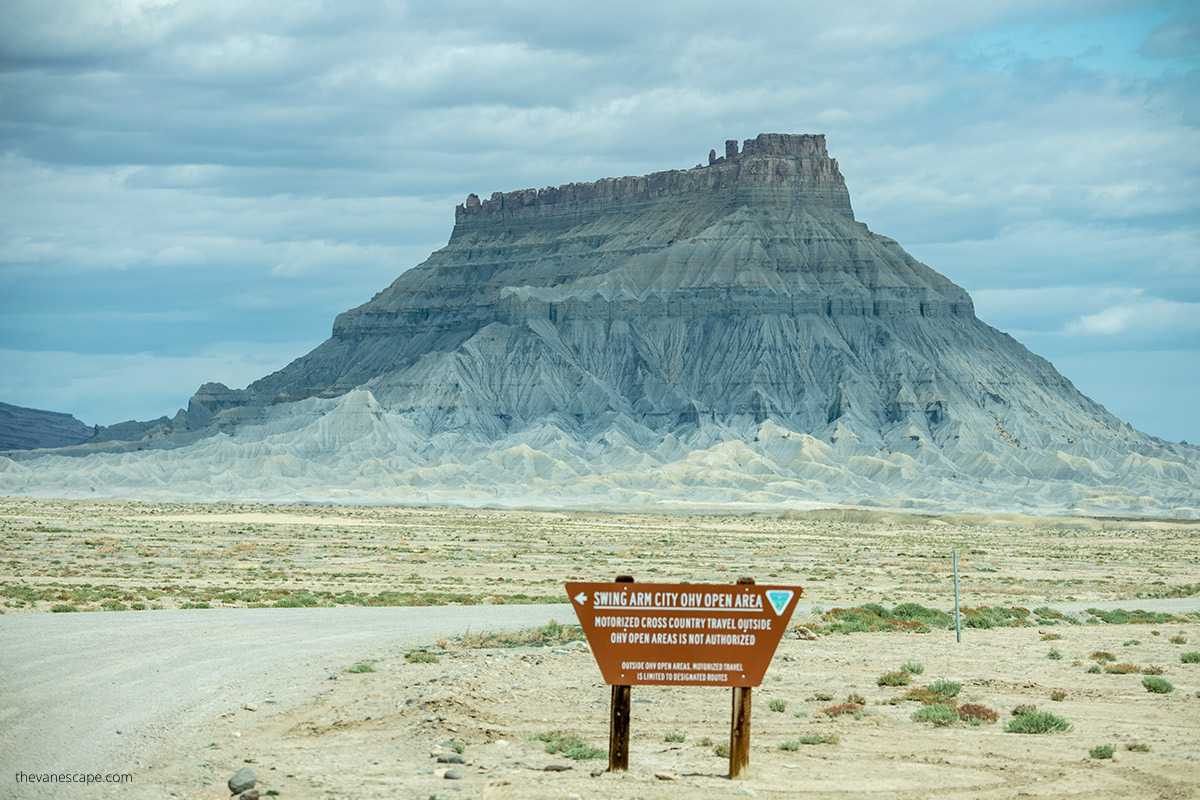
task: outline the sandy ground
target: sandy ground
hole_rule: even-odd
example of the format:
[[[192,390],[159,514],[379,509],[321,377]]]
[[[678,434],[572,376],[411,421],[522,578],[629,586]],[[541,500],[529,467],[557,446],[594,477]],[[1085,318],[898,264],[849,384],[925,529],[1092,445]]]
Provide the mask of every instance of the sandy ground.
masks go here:
[[[635,687],[630,773],[609,774],[604,759],[578,761],[547,753],[538,735],[566,732],[604,750],[607,744],[609,693],[585,645],[457,650],[454,639],[470,627],[520,628],[513,611],[570,621],[569,610],[537,606],[235,610],[297,595],[458,592],[458,603],[561,597],[562,581],[631,572],[646,580],[731,582],[737,574],[805,587],[804,601],[822,606],[914,601],[945,606],[952,597],[948,552],[957,548],[965,603],[1195,609],[1200,570],[1195,524],[1086,520],[704,517],[341,509],[193,507],[0,500],[0,581],[6,600],[0,623],[0,723],[4,773],[27,768],[13,758],[85,756],[135,776],[132,785],[46,792],[0,774],[0,796],[228,798],[225,780],[243,765],[255,769],[262,789],[284,798],[461,798],[956,797],[1200,797],[1200,664],[1182,664],[1180,653],[1200,649],[1200,622],[975,629],[917,634],[872,633],[784,639],[763,685],[754,690],[751,767],[745,781],[727,780],[727,761],[713,750],[728,740],[729,690]],[[910,719],[918,703],[896,699],[907,687],[880,687],[876,678],[906,662],[923,664],[914,686],[944,678],[962,683],[959,701],[983,704],[1001,713],[997,725],[936,727]],[[1003,732],[1011,708],[1032,703],[1073,723],[1071,732],[1029,736]],[[1090,674],[1097,649],[1144,668],[1161,667],[1174,692],[1150,694],[1137,674]],[[106,601],[148,610],[97,614],[31,614],[64,604],[100,610],[97,586],[121,592]],[[406,633],[399,614],[385,626],[354,621],[390,611],[426,616],[427,627]],[[463,752],[459,779],[444,778],[434,755],[454,742]],[[853,694],[866,700],[858,719],[819,713]],[[779,750],[779,744],[814,734],[837,736],[839,742]],[[228,610],[152,611],[189,602],[231,606]],[[436,664],[406,659],[417,646],[436,655]],[[1088,757],[1099,744],[1116,747],[1113,760]],[[53,731],[57,746],[35,744],[34,730]],[[290,633],[271,633],[268,615]],[[82,709],[79,697],[102,698]],[[347,672],[361,662],[374,671]],[[121,712],[132,704],[151,713]]]

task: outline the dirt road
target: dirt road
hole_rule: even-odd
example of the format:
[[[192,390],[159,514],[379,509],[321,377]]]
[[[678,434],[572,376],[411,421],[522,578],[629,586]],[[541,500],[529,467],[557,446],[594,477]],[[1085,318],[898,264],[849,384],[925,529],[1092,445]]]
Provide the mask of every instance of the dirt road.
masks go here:
[[[440,634],[461,634],[466,628],[519,629],[575,618],[568,604],[491,606],[203,610],[102,614],[4,615],[0,624],[0,797],[95,796],[95,792],[76,785],[50,789],[15,783],[15,773],[136,773],[145,756],[169,738],[186,747],[192,719],[210,719],[232,703],[273,696],[279,703],[384,648],[412,648],[429,644]]]

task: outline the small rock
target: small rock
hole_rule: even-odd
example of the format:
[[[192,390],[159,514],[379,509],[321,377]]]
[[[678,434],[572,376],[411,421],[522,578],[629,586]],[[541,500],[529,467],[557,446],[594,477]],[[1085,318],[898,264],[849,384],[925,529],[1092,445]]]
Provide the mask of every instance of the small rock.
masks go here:
[[[248,767],[243,767],[230,778],[227,784],[231,794],[239,794],[253,788],[257,782],[257,778],[254,772]]]
[[[503,739],[498,739],[493,742],[494,745],[499,746],[507,746],[508,742]]]
[[[439,747],[447,749],[453,749],[456,743],[450,740],[445,740],[439,743]]]
[[[669,772],[655,772],[655,778],[662,781],[674,781],[678,780],[678,776],[676,774]]]
[[[335,673],[331,673],[328,677],[327,679],[330,680],[338,680],[338,675]]]
[[[438,718],[434,715],[430,715],[425,718],[426,723],[427,722],[436,722]]]
[[[806,627],[800,626],[795,629],[796,638],[804,640],[813,641],[817,640],[818,638],[811,630]]]
[[[449,769],[443,774],[444,779],[451,780],[457,780],[462,778],[462,774],[458,770],[454,769]]]
[[[438,763],[459,764],[465,764],[465,760],[462,755],[455,753],[444,753],[437,756]]]
[[[234,800],[259,800],[260,796],[260,791],[256,788],[251,788],[235,796]]]
[[[258,709],[257,705],[253,704],[245,704],[241,707],[245,710],[252,712],[256,712]]]
[[[545,766],[543,771],[552,772],[562,772],[574,769],[570,765],[558,764],[552,764]]]
[[[732,793],[734,796],[757,797],[757,793],[752,789],[748,787],[741,787]]]

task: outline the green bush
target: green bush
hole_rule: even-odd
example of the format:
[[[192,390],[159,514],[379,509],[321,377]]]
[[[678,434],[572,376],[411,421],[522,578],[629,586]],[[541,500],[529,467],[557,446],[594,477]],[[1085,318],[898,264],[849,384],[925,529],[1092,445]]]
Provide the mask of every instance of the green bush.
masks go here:
[[[932,683],[927,686],[928,691],[946,698],[952,698],[957,696],[961,689],[961,684],[954,681],[940,679]]]
[[[1192,651],[1183,653],[1179,656],[1182,663],[1194,664],[1195,663],[1200,663],[1200,652]]]
[[[907,673],[899,671],[890,671],[881,675],[877,680],[877,685],[882,686],[902,686],[911,684],[911,679]]]
[[[603,758],[607,757],[607,752],[590,746],[580,738],[560,732],[538,734],[535,738],[539,741],[545,742],[545,752],[552,754],[560,753],[564,756],[576,760],[586,760]]]
[[[909,661],[901,665],[900,670],[910,675],[919,675],[923,673],[924,669],[923,665],[918,662]]]
[[[1167,694],[1174,691],[1174,686],[1169,682],[1161,677],[1153,676],[1147,676],[1142,679],[1142,684],[1146,690],[1152,693]]]
[[[936,726],[947,726],[959,720],[958,710],[953,706],[942,704],[924,705],[911,715],[912,720],[918,722],[929,722]]]
[[[1100,745],[1089,750],[1090,757],[1094,759],[1112,759],[1114,752],[1114,747],[1110,745]]]
[[[77,606],[68,604],[58,604],[51,607],[51,613],[62,613],[79,612],[80,610]]]
[[[786,700],[780,699],[771,699],[768,705],[770,710],[774,712],[785,712],[788,704]]]
[[[665,734],[664,741],[671,743],[681,743],[685,741],[685,733],[672,731]]]
[[[1031,706],[1024,707],[1020,706],[1014,710],[1014,715],[1005,726],[1005,732],[1027,734],[1041,734],[1053,732],[1069,732],[1074,727],[1071,723],[1064,719],[1048,712],[1042,712]],[[1023,708],[1029,709],[1017,714],[1017,710]]]
[[[1061,660],[1063,657],[1061,653],[1056,649],[1051,649],[1047,654],[1047,658],[1051,660]]]

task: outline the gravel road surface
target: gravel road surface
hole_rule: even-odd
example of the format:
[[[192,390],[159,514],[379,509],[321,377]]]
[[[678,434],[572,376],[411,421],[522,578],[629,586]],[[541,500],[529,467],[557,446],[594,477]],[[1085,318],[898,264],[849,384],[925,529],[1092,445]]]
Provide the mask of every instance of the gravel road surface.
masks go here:
[[[431,644],[439,634],[459,635],[467,629],[515,630],[543,625],[550,620],[574,621],[570,605],[561,605],[276,609],[227,609],[110,613],[2,615],[0,628],[0,797],[96,796],[96,787],[59,786],[57,791],[15,782],[15,773],[135,773],[146,756],[169,739],[186,746],[190,719],[212,718],[236,703],[286,697],[383,649],[410,649]]]

